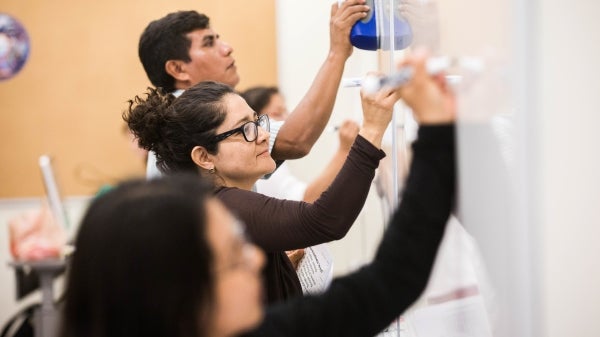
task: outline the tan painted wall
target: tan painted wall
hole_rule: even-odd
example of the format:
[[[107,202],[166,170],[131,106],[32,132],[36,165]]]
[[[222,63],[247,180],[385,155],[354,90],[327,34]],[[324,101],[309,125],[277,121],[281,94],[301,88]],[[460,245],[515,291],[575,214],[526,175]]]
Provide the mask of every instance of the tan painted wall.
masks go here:
[[[56,160],[57,175],[64,195],[92,195],[100,186],[128,176],[143,174],[144,164],[131,152],[127,139],[123,133],[121,115],[127,100],[140,93],[150,84],[137,57],[138,38],[148,22],[173,11],[193,9],[210,15],[212,27],[232,46],[242,80],[238,89],[257,84],[277,84],[274,0],[253,2],[251,7],[243,0],[211,1],[169,1],[147,0],[143,1],[3,0],[1,11],[9,14],[18,19],[27,29],[31,40],[31,53],[28,61],[20,73],[10,80],[0,83],[0,198],[35,196],[44,194],[43,186],[37,163],[38,156],[44,153],[51,154]]]

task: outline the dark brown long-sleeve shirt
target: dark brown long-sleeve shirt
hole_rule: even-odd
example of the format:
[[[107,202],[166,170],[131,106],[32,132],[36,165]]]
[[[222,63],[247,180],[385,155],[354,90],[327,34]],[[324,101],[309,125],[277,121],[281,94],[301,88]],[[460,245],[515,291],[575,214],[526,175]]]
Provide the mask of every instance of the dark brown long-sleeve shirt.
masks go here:
[[[249,237],[267,253],[267,264],[264,270],[267,300],[270,303],[291,298],[302,294],[300,283],[293,267],[285,254],[286,250],[298,249],[340,239],[345,236],[360,212],[367,197],[378,163],[386,154],[359,135],[356,139],[342,168],[328,189],[313,203],[276,199],[255,192],[228,187],[221,187],[216,192],[216,196],[235,214],[246,224]]]

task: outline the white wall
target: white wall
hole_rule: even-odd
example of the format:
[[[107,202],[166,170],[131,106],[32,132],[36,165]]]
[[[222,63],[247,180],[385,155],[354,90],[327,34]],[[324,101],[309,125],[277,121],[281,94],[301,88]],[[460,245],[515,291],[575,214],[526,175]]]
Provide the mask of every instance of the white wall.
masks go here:
[[[537,205],[539,224],[543,239],[542,254],[545,260],[541,269],[545,334],[550,337],[567,336],[590,337],[600,335],[600,291],[598,287],[600,283],[600,195],[600,111],[597,97],[600,92],[600,22],[598,18],[600,3],[592,0],[578,0],[570,1],[546,0],[537,2],[535,10],[538,14],[534,32],[538,63],[535,76],[536,84],[535,98],[537,106],[535,124],[529,126],[538,130],[538,149],[540,156],[538,176]]]

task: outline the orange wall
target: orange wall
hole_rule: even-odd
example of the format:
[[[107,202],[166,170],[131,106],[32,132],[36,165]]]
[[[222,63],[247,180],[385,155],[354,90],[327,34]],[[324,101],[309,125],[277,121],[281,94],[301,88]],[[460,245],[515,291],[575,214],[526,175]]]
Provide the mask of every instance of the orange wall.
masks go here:
[[[242,80],[238,89],[257,84],[275,84],[277,80],[276,68],[275,5],[273,0],[248,3],[243,0],[213,1],[169,1],[147,0],[143,1],[3,0],[1,11],[16,17],[26,28],[32,41],[29,59],[20,73],[8,81],[0,82],[0,165],[0,198],[38,196],[44,193],[43,186],[37,163],[38,156],[46,152],[54,157],[58,179],[64,195],[91,195],[102,185],[114,182],[125,177],[144,174],[144,164],[130,150],[127,138],[123,135],[121,114],[128,99],[143,92],[150,84],[137,57],[138,38],[148,22],[173,11],[193,9],[207,14],[211,19],[211,26],[234,47],[234,54]]]

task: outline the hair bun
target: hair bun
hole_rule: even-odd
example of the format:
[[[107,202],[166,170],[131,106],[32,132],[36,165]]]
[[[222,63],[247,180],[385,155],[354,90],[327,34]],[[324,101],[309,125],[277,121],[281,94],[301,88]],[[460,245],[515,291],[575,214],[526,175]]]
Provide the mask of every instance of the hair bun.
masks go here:
[[[161,142],[163,137],[163,128],[167,120],[168,112],[175,98],[173,95],[166,93],[160,88],[151,88],[150,86],[144,96],[137,95],[134,99],[128,101],[129,105],[128,109],[123,113],[123,117],[129,128],[138,139],[139,145],[144,149],[156,152],[156,145]]]

